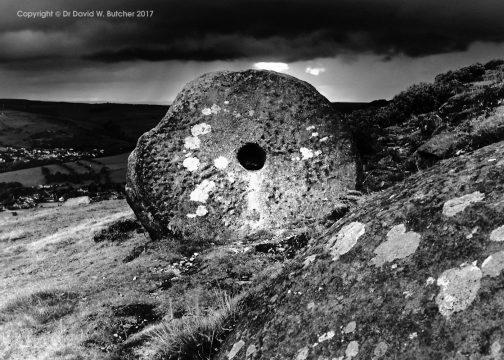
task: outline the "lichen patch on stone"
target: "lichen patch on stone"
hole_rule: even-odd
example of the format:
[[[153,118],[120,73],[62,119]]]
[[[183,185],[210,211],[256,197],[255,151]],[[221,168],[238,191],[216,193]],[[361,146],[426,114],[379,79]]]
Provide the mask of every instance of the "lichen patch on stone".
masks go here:
[[[231,183],[234,183],[236,179],[235,178],[235,174],[231,172],[227,173],[226,176],[227,180]]]
[[[304,261],[303,263],[303,267],[305,268],[307,267],[316,259],[317,255],[316,254],[312,254],[314,255],[307,256]]]
[[[295,360],[305,360],[308,356],[309,352],[309,348],[305,346],[305,347],[302,348],[297,352]]]
[[[344,329],[343,332],[346,334],[354,332],[356,328],[356,322],[354,321],[352,321],[348,323]]]
[[[313,151],[307,148],[303,147],[301,147],[300,150],[300,152],[302,156],[302,160],[306,160],[314,157],[315,155]]]
[[[437,281],[432,277],[428,277],[426,281],[427,286],[428,285],[431,285],[435,283]]]
[[[463,211],[469,206],[474,203],[481,202],[486,195],[478,191],[463,196],[446,201],[443,207],[442,214],[448,217],[453,217],[458,213]]]
[[[199,216],[205,216],[208,212],[207,208],[203,205],[199,205],[196,211],[196,215]]]
[[[388,349],[388,344],[382,341],[383,342],[379,342],[376,346],[373,353],[375,357],[376,358],[378,359],[384,356],[386,353]]]
[[[221,111],[221,107],[215,104],[213,104],[210,108],[206,108],[202,109],[202,113],[203,115],[208,116],[212,114],[217,114]]]
[[[493,230],[490,235],[490,239],[491,241],[502,242],[504,241],[504,225]]]
[[[319,135],[319,133],[317,132],[312,132],[311,137],[313,138],[314,137],[318,137]]]
[[[204,123],[194,125],[191,129],[191,134],[195,137],[196,137],[207,134],[211,132],[211,125]]]
[[[417,249],[420,243],[421,235],[412,231],[406,233],[406,228],[404,224],[400,224],[393,227],[387,234],[387,240],[378,246],[374,251],[376,255],[370,262],[376,266],[381,266],[386,263],[394,260],[404,258],[414,253]]]
[[[192,136],[190,137],[186,137],[184,140],[184,144],[185,148],[194,150],[195,149],[199,149],[200,147],[201,142],[199,138],[197,137]]]
[[[228,166],[229,162],[229,161],[226,157],[222,156],[217,157],[219,158],[214,159],[214,166],[219,169],[223,170],[224,169]]]
[[[257,351],[256,346],[252,344],[252,345],[249,346],[246,351],[245,358],[248,358],[255,354]]]
[[[346,350],[345,351],[346,359],[348,359],[348,360],[358,355],[359,349],[359,343],[356,341],[351,341],[347,346]]]
[[[183,164],[183,165],[187,170],[192,172],[197,170],[199,166],[200,162],[198,158],[194,157],[188,157],[184,159]]]
[[[502,347],[498,340],[496,340],[492,343],[490,351],[491,359],[494,360],[502,360],[503,356],[502,351]]]
[[[319,343],[322,342],[332,339],[335,335],[335,332],[331,330],[332,331],[328,331],[330,332],[325,333],[318,337],[318,341]]]
[[[215,190],[216,186],[214,182],[206,179],[196,186],[196,188],[191,192],[190,196],[190,200],[193,201],[204,203],[208,200],[209,194],[211,191]]]
[[[243,347],[245,344],[246,343],[242,340],[239,341],[235,343],[230,351],[227,356],[229,360],[232,360],[239,352]]]
[[[436,284],[440,287],[440,291],[435,300],[439,310],[443,316],[448,317],[455,313],[466,309],[475,299],[480,286],[480,281],[483,275],[480,269],[472,263],[459,268],[454,268],[444,271],[438,279]]]
[[[504,268],[504,251],[499,251],[487,257],[483,262],[481,266],[481,271],[482,269],[483,276],[498,277]]]
[[[316,126],[312,125],[307,127],[306,128],[307,131],[311,131],[315,129],[315,127]]]
[[[353,222],[346,225],[341,228],[337,235],[333,235],[327,244],[327,248],[329,249],[332,256],[333,256],[333,260],[337,260],[340,256],[345,254],[353,248],[357,242],[357,241],[365,232],[365,225],[359,222]]]

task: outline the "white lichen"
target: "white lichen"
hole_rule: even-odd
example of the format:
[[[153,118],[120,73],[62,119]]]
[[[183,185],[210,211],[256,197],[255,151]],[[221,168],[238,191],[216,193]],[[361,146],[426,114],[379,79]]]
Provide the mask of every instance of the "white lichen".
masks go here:
[[[357,341],[351,341],[347,346],[347,347],[345,351],[346,359],[348,360],[358,355],[359,349],[359,345]]]
[[[481,271],[482,269],[483,276],[498,277],[504,268],[504,251],[500,251],[495,253],[494,253],[487,257],[483,262],[481,266]]]
[[[222,156],[217,157],[219,158],[214,159],[214,166],[219,169],[223,170],[224,169],[228,166],[229,162],[229,161],[226,157]]]
[[[212,114],[218,114],[221,110],[220,106],[213,104],[210,108],[206,108],[202,109],[202,114],[206,116],[208,116]]]
[[[183,160],[183,165],[188,171],[192,172],[197,170],[199,166],[200,162],[198,158],[194,157],[188,157]]]
[[[319,133],[317,132],[312,132],[311,137],[313,138],[314,137],[318,137],[319,135]]]
[[[443,316],[448,317],[455,313],[466,309],[476,298],[480,285],[480,281],[482,277],[482,273],[480,269],[472,263],[459,268],[454,268],[444,271],[438,279],[436,284],[440,287],[440,291],[435,300],[439,310]]]
[[[303,267],[305,268],[307,267],[316,259],[317,255],[316,254],[312,254],[314,255],[307,256],[304,261],[303,263]]]
[[[201,142],[199,138],[191,136],[192,137],[186,137],[184,140],[184,144],[185,148],[194,150],[195,149],[199,149],[200,147]]]
[[[383,342],[379,342],[376,346],[373,353],[375,357],[376,358],[378,359],[384,356],[386,353],[388,349],[388,344],[382,341]]]
[[[490,239],[491,241],[502,242],[504,241],[504,225],[493,230],[490,235]]]
[[[229,360],[232,360],[239,352],[243,347],[245,344],[246,343],[242,340],[239,341],[235,343],[230,351],[227,356]]]
[[[195,137],[196,137],[207,134],[211,132],[211,125],[204,123],[194,125],[191,129],[191,134]]]
[[[318,141],[320,142],[324,142],[328,140],[330,138],[327,136],[322,138]]]
[[[388,262],[398,259],[404,258],[414,253],[419,245],[421,237],[420,234],[411,231],[406,233],[406,228],[404,224],[400,224],[393,227],[387,234],[387,240],[378,246],[374,251],[376,255],[371,261],[372,264],[379,267]]]
[[[476,191],[476,192],[446,201],[443,207],[442,214],[448,217],[452,217],[459,213],[463,211],[472,204],[479,202],[483,200],[485,196],[482,192]]]
[[[318,342],[320,343],[331,339],[335,336],[335,332],[331,330],[331,331],[328,332],[323,334],[318,337]]]
[[[206,179],[196,186],[196,188],[191,192],[190,196],[190,200],[193,201],[204,203],[208,200],[209,194],[211,191],[215,190],[216,186],[214,182]]]
[[[308,356],[309,352],[309,348],[305,346],[305,347],[302,348],[297,352],[295,360],[305,360]]]
[[[198,216],[196,214],[190,213],[186,215],[188,218],[195,218]]]
[[[250,357],[256,353],[257,351],[257,350],[256,346],[252,344],[247,348],[245,356],[246,359]]]
[[[503,356],[502,351],[502,347],[497,339],[492,344],[490,350],[491,359],[494,360],[502,360]]]
[[[348,323],[344,329],[343,332],[346,334],[354,332],[356,328],[356,322],[354,321],[352,321]]]
[[[231,184],[235,182],[236,178],[235,180],[235,174],[232,172],[230,172],[226,174],[226,177],[227,179]]]
[[[337,235],[335,235],[328,241],[327,246],[330,252],[333,257],[333,260],[337,260],[340,256],[345,254],[353,248],[357,242],[357,241],[365,232],[365,225],[359,222],[353,222],[346,225],[341,228]]]
[[[203,205],[199,205],[196,211],[196,215],[202,217],[200,216],[205,216],[208,212],[207,208]]]
[[[311,131],[315,129],[315,127],[316,126],[312,125],[307,127],[306,128],[307,131]]]
[[[302,156],[302,160],[306,160],[314,157],[315,155],[313,151],[307,148],[303,147],[301,147],[300,150],[300,152]]]

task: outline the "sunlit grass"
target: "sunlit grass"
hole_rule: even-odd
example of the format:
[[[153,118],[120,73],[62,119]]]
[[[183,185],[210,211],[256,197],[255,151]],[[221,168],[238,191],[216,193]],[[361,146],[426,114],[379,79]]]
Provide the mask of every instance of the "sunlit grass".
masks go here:
[[[144,339],[156,359],[209,359],[218,347],[235,319],[239,297],[233,298],[223,291],[215,292],[211,308],[202,309],[197,298],[192,304],[188,304],[185,315],[180,318],[173,318],[173,313],[168,315],[163,322],[149,327],[135,336],[132,340]]]

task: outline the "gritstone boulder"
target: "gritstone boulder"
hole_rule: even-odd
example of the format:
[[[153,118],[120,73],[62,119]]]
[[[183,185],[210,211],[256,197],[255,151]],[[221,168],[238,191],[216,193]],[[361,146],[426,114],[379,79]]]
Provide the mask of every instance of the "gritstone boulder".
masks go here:
[[[247,70],[239,72],[220,72],[203,75],[187,85],[178,95],[167,114],[155,128],[141,136],[129,159],[126,191],[128,201],[138,217],[153,238],[158,239],[169,235],[183,240],[221,242],[240,239],[251,234],[280,231],[328,214],[341,200],[347,191],[355,189],[358,179],[358,161],[349,134],[343,127],[339,115],[335,113],[329,101],[308,84],[290,76],[268,71]]]

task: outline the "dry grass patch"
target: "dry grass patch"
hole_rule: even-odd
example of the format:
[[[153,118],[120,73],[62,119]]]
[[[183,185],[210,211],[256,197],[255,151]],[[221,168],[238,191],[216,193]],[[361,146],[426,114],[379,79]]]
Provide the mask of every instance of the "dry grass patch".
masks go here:
[[[148,351],[150,359],[164,359],[168,360],[183,359],[189,360],[196,359],[209,359],[218,349],[226,334],[230,332],[237,313],[239,297],[233,297],[222,291],[216,291],[213,297],[212,306],[208,308],[202,308],[198,300],[187,306],[185,315],[180,318],[174,318],[172,311],[161,323],[149,327],[131,338],[129,342],[133,343],[144,341],[143,353]]]
[[[59,290],[42,290],[29,295],[22,296],[12,301],[0,309],[0,324],[13,321],[20,321],[28,325],[34,326],[47,324],[63,317],[68,314],[72,313],[78,301],[78,296],[76,293]]]

